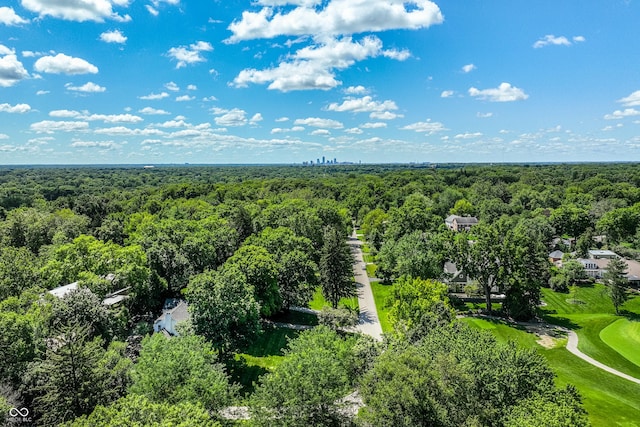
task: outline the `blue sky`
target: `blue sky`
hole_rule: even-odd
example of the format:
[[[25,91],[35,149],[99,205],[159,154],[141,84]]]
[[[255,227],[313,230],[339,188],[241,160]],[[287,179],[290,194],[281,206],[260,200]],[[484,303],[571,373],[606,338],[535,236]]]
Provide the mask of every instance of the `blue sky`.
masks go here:
[[[577,1],[472,0],[412,1],[380,0],[64,0],[5,0],[0,6],[0,164],[211,163],[299,163],[323,157],[355,162],[449,162],[640,161],[640,6],[637,0]]]

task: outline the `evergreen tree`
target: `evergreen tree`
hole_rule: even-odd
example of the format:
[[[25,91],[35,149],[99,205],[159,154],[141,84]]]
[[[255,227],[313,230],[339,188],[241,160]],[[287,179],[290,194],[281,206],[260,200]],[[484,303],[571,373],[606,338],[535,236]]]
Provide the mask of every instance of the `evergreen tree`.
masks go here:
[[[607,292],[611,299],[615,309],[616,314],[619,314],[620,307],[625,303],[628,298],[625,288],[628,282],[625,276],[626,275],[627,265],[622,259],[615,259],[610,261],[607,267],[607,270],[603,277],[605,285],[607,286]]]
[[[344,297],[351,297],[356,295],[356,287],[353,278],[353,257],[344,237],[337,228],[329,227],[325,230],[324,237],[324,244],[321,251],[320,270],[322,291],[325,298],[332,304],[333,308],[337,308],[339,300]]]

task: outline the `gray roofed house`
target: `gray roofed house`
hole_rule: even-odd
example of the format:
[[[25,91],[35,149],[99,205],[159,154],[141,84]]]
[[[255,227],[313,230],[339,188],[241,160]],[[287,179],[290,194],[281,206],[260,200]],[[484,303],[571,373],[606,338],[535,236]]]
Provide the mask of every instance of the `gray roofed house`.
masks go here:
[[[478,224],[478,220],[476,217],[466,216],[450,215],[445,219],[445,223],[448,228],[454,231],[467,231],[473,226]]]
[[[161,316],[156,319],[153,326],[155,332],[161,332],[166,335],[175,336],[179,334],[176,330],[176,326],[181,323],[190,319],[190,314],[188,311],[188,305],[184,300],[168,299],[165,303],[165,307]]]

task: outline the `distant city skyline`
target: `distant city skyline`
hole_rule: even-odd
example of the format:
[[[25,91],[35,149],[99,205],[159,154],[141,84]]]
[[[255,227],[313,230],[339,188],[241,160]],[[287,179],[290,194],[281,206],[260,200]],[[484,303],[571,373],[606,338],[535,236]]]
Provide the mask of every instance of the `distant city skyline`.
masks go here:
[[[69,0],[7,0],[0,7],[0,164],[298,164],[339,159],[343,162],[384,163],[640,161],[640,2],[627,0],[605,2],[498,0],[494,1],[308,0],[262,0],[201,2],[182,0]]]

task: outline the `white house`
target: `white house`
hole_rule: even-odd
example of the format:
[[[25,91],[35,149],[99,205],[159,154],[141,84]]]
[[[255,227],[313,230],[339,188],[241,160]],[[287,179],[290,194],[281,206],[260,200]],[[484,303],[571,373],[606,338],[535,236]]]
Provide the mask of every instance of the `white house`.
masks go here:
[[[178,324],[190,319],[190,314],[188,311],[188,304],[183,300],[168,299],[165,303],[165,307],[161,316],[156,319],[153,326],[155,332],[161,332],[171,336],[179,335],[175,328]]]

